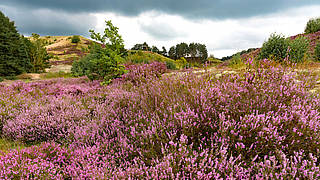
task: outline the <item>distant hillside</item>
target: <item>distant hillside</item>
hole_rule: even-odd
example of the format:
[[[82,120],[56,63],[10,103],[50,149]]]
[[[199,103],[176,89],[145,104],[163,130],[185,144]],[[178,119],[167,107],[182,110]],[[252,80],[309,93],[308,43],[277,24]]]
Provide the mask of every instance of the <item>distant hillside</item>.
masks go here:
[[[49,54],[55,55],[54,56],[54,58],[50,60],[51,64],[54,65],[67,64],[71,65],[73,61],[78,59],[88,54],[88,45],[90,45],[92,41],[88,39],[81,36],[79,36],[80,38],[80,42],[78,43],[71,43],[71,40],[72,36],[44,36],[40,38],[47,40],[48,44],[46,47]]]
[[[153,61],[162,62],[175,62],[174,60],[154,52],[148,51],[130,50],[128,51],[128,55],[126,59],[127,63],[148,63]]]
[[[320,43],[320,31],[317,32],[308,34],[299,34],[294,36],[288,37],[292,40],[298,37],[302,36],[308,38],[310,42],[309,45],[309,52],[312,57],[314,54],[314,49],[317,43]],[[260,52],[260,48],[257,49],[248,53],[246,53],[241,56],[243,59],[247,59],[251,57],[257,57],[257,56]]]

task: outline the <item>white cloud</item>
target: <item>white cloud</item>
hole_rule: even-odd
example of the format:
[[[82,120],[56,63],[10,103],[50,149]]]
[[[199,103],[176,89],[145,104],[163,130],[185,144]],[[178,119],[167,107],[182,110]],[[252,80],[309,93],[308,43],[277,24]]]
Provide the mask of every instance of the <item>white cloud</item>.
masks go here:
[[[98,25],[94,28],[98,31],[103,31],[104,27],[104,20],[109,19],[119,28],[120,33],[125,41],[126,48],[131,48],[134,44],[139,43],[146,42],[150,45],[156,45],[160,49],[163,45],[168,49],[172,46],[182,42],[197,42],[206,44],[209,52],[217,57],[223,57],[248,48],[256,47],[260,47],[264,41],[268,38],[272,32],[281,33],[286,36],[294,35],[299,33],[303,33],[305,25],[310,18],[320,16],[319,12],[320,6],[306,6],[287,10],[263,16],[258,16],[249,18],[221,20],[189,20],[177,15],[170,15],[155,11],[146,12],[134,17],[127,17],[112,13],[106,13],[94,14],[98,19]]]

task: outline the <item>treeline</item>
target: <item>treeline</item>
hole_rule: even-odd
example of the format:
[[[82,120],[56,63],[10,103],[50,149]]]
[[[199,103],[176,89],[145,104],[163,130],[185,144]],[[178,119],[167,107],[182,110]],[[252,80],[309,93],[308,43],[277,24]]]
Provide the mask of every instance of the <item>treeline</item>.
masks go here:
[[[203,63],[208,57],[208,52],[205,44],[195,43],[190,43],[189,45],[186,43],[181,43],[174,46],[172,46],[169,50],[169,57],[173,59],[178,59],[182,57],[199,58]]]
[[[172,59],[179,59],[183,57],[185,58],[187,57],[192,59],[193,58],[199,58],[203,63],[208,57],[208,52],[205,44],[197,43],[192,43],[188,44],[183,42],[171,47],[167,53],[167,51],[164,45],[160,51],[156,46],[151,46],[151,47],[145,42],[141,44],[137,44],[132,47],[131,50],[135,50],[152,51],[152,52],[160,54],[164,56],[169,57]]]
[[[51,57],[47,52],[45,46],[47,41],[40,39],[39,35],[33,33],[32,38],[28,39],[19,34],[13,22],[0,11],[0,77],[10,77],[15,76],[21,74],[25,72],[42,72],[49,67],[49,60]]]
[[[161,54],[162,55],[166,57],[168,57],[168,53],[165,47],[163,46],[162,45],[162,50],[160,50],[155,46],[151,46],[151,47],[145,42],[141,44],[135,44],[134,47],[131,48],[131,50],[136,50],[151,51],[155,53]]]

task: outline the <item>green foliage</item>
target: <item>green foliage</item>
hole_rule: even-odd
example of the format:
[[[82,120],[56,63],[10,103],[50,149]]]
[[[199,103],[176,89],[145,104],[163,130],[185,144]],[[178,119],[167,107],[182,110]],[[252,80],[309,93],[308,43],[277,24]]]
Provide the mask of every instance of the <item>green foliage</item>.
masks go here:
[[[301,36],[293,40],[288,40],[288,44],[289,48],[288,57],[291,62],[298,63],[303,62],[305,57],[309,56],[308,55],[309,40],[305,37]]]
[[[168,53],[170,58],[173,59],[177,59],[176,51],[176,47],[174,46],[172,46],[169,50],[169,52]]]
[[[305,28],[305,33],[314,33],[320,30],[320,18],[314,18],[310,19],[307,23],[307,24]]]
[[[159,49],[155,46],[152,46],[151,50],[152,52],[160,54],[160,53]]]
[[[187,44],[183,42],[184,43],[177,44],[175,50],[176,48],[176,54],[177,58],[186,57],[189,53],[189,48],[188,44]]]
[[[86,75],[89,79],[93,80],[98,79],[103,80],[103,84],[108,84],[115,78],[121,77],[121,75],[125,73],[125,67],[120,64],[124,62],[123,56],[125,55],[125,51],[122,37],[118,33],[118,28],[114,26],[110,21],[106,21],[106,27],[103,35],[97,33],[92,30],[88,31],[91,33],[91,38],[96,40],[102,43],[104,47],[103,49],[100,44],[93,44],[90,49],[90,54],[83,58],[78,61],[74,61],[71,71],[74,76],[79,76]]]
[[[5,78],[3,79],[10,80],[17,80],[18,79],[17,76],[6,76],[2,78]]]
[[[210,65],[216,65],[221,63],[224,62],[218,59],[213,56],[210,56],[207,60],[207,61],[209,64]]]
[[[138,50],[139,51],[131,50],[128,52],[128,56],[125,58],[125,62],[127,63],[140,64],[140,63],[149,64],[155,61],[160,62],[167,63],[165,62],[170,61],[174,63],[175,61],[171,59],[156,53],[152,53]]]
[[[176,64],[172,61],[166,61],[165,64],[166,62],[167,69],[176,70],[177,69]]]
[[[304,61],[305,57],[309,56],[308,55],[309,40],[305,37],[301,36],[296,38],[292,40],[289,38],[286,39],[285,37],[281,35],[271,34],[270,38],[265,42],[264,43],[262,47],[259,55],[259,59],[273,59],[281,62],[282,61],[286,58],[295,63],[299,63]]]
[[[47,79],[58,78],[68,78],[72,77],[71,73],[69,73],[62,71],[58,71],[60,72],[50,72],[41,74],[41,76],[39,76],[43,79]]]
[[[204,63],[205,63],[208,57],[208,52],[205,44],[199,44],[198,46],[199,56],[203,64]]]
[[[80,35],[73,35],[71,39],[71,42],[74,43],[79,43],[81,40],[79,36]]]
[[[39,35],[34,33],[32,35],[32,39],[31,41],[25,38],[24,39],[24,43],[27,49],[28,58],[29,58],[32,65],[32,68],[28,71],[31,72],[37,73],[46,71],[45,70],[45,68],[50,68],[49,59],[53,57],[53,56],[48,54],[46,49],[45,46],[47,45],[47,41],[43,39],[41,39]]]
[[[271,34],[268,40],[264,42],[259,55],[259,59],[266,59],[270,58],[281,61],[286,57],[287,52],[288,48],[288,44],[284,36],[282,35],[278,35],[274,33],[272,34]]]
[[[161,53],[160,51],[161,55],[162,55],[166,57],[167,57],[167,51],[165,47],[163,45],[162,49]]]
[[[318,43],[315,48],[314,53],[315,57],[315,60],[320,61],[320,43]]]
[[[130,49],[132,50],[139,50],[146,51],[150,51],[151,49],[147,43],[145,42],[141,44],[135,44],[133,48]]]
[[[202,63],[203,63],[207,60],[208,56],[208,54],[206,46],[204,44],[196,43],[190,43],[189,45],[185,43],[181,43],[174,46],[172,46],[169,51],[169,57],[173,59],[177,59],[183,57],[187,57],[189,54],[192,59],[200,58],[201,62]]]
[[[31,66],[31,64],[27,56],[26,47],[23,42],[23,39],[18,32],[15,27],[14,22],[10,21],[8,17],[6,17],[0,10],[0,76],[14,76],[22,73],[27,71]]]
[[[230,61],[229,66],[233,68],[241,68],[245,67],[245,64],[241,58],[241,57],[240,53],[237,53],[236,55],[232,57]]]
[[[186,68],[188,63],[186,59],[183,57],[179,58],[177,61],[176,59],[176,63],[178,64],[179,69],[184,68]]]
[[[0,153],[1,151],[4,152],[8,152],[13,149],[19,149],[17,150],[25,148],[26,146],[25,144],[15,141],[10,141],[6,139],[0,138]]]
[[[127,57],[126,58],[126,62],[129,63],[138,64],[142,63],[147,64],[151,63],[149,61],[154,59],[152,58],[150,53],[144,53],[143,51],[139,50],[137,51],[131,51],[129,52]]]

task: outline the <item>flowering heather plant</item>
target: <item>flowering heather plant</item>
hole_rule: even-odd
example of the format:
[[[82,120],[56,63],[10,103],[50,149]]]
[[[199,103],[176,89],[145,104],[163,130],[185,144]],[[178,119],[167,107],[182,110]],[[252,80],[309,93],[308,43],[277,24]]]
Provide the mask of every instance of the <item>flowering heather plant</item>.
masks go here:
[[[86,79],[59,79],[29,83],[18,82],[12,85],[0,87],[0,94],[2,129],[1,134],[3,138],[20,141],[35,145],[19,151],[12,151],[0,154],[0,177],[9,179],[14,178],[35,178],[62,179],[66,178],[83,179],[216,179],[291,179],[295,178],[308,179],[318,179],[320,175],[319,163],[320,135],[320,96],[309,91],[315,86],[315,79],[305,74],[298,74],[291,69],[279,66],[273,68],[269,60],[263,60],[259,67],[235,74],[224,74],[220,77],[207,72],[201,74],[190,72],[178,75],[157,77],[163,72],[159,65],[152,64],[139,67],[133,66],[131,72],[116,83],[101,87],[99,82],[91,82]],[[127,88],[127,82],[132,82],[132,88]]]
[[[159,78],[162,74],[166,72],[167,70],[166,64],[160,62],[156,62],[156,61],[149,64],[134,64],[126,65],[126,70],[128,70],[128,73],[124,74],[118,81],[125,82],[130,82],[134,84],[135,85],[137,85],[141,83],[145,83],[148,79],[149,80],[156,78]]]

